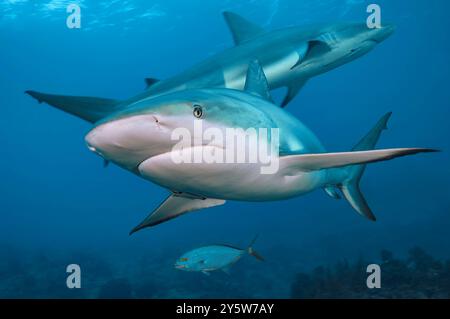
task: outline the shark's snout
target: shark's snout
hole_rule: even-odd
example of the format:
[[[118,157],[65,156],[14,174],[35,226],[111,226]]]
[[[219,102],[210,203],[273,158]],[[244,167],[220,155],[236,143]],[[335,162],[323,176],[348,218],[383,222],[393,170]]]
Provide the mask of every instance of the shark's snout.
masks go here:
[[[159,117],[153,114],[143,114],[103,123],[93,128],[85,137],[85,141],[89,150],[98,154],[108,160],[117,163],[130,169],[136,169],[137,165],[143,161],[155,155],[157,155],[168,150],[171,145],[170,138],[162,127]]]
[[[379,28],[378,28],[372,31],[371,40],[376,41],[374,42],[380,43],[387,39],[388,38],[395,32],[396,28],[396,26],[392,24],[387,24]]]

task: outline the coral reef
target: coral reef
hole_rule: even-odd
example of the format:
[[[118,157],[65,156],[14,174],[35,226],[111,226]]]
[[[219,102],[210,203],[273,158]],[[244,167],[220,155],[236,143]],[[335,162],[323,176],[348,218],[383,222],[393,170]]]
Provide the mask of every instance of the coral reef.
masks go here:
[[[331,266],[321,266],[316,268],[310,273],[299,273],[291,287],[291,298],[309,299],[322,298],[336,299],[358,298],[365,299],[380,298],[413,299],[438,298],[450,298],[450,260],[444,262],[435,259],[421,248],[415,247],[409,251],[408,256],[405,260],[395,258],[392,252],[385,250],[381,251],[380,260],[382,288],[378,289],[367,289],[366,280],[367,276],[366,267],[370,263],[360,259],[353,263],[343,261]]]

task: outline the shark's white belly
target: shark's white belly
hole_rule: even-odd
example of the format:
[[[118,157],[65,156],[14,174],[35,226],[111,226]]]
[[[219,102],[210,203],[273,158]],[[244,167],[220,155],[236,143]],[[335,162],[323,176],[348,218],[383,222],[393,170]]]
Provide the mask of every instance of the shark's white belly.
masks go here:
[[[156,183],[173,191],[183,192],[211,198],[247,201],[267,201],[284,199],[300,195],[311,191],[320,186],[322,178],[321,172],[308,172],[292,175],[285,175],[282,162],[278,171],[273,174],[261,174],[261,164],[255,163],[209,163],[174,163],[171,153],[165,153],[145,160],[139,167],[139,172],[144,178]]]

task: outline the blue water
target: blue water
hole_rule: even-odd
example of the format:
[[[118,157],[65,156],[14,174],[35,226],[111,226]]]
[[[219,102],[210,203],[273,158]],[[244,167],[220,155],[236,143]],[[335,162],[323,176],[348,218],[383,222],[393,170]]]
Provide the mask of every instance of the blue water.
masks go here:
[[[104,284],[110,282],[118,295],[127,290],[134,297],[289,297],[292,280],[299,271],[306,271],[320,264],[361,257],[376,263],[380,249],[387,248],[401,255],[413,246],[420,246],[439,258],[450,258],[450,143],[449,36],[448,1],[376,1],[382,6],[382,19],[398,25],[396,33],[367,56],[310,81],[288,109],[316,133],[329,151],[349,150],[386,111],[393,111],[390,129],[383,134],[379,147],[399,147],[416,146],[440,148],[443,153],[410,157],[369,166],[363,178],[362,188],[379,221],[373,223],[356,214],[345,201],[332,200],[321,191],[287,201],[264,203],[229,202],[224,206],[187,215],[128,237],[128,232],[167,196],[167,191],[113,165],[104,170],[101,159],[89,152],[84,143],[90,124],[45,105],[39,105],[23,92],[29,89],[62,94],[126,98],[143,91],[145,77],[167,78],[233,44],[221,14],[225,10],[235,11],[268,29],[319,22],[366,21],[368,0],[268,0],[210,1],[198,0],[54,1],[0,0],[0,273],[0,297],[95,297]],[[213,243],[226,243],[245,247],[255,234],[260,234],[255,247],[267,260],[263,264],[249,256],[236,264],[230,276],[220,273],[209,276],[177,271],[172,267],[175,259],[190,249]],[[83,274],[82,291],[69,291],[65,286],[65,266],[71,263],[81,264]],[[73,2],[82,5],[82,29],[73,31],[66,27],[66,5]]]

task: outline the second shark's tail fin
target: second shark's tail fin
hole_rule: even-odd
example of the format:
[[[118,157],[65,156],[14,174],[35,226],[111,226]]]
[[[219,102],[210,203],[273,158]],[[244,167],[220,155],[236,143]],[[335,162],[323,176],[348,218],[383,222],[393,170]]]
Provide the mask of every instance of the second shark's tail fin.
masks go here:
[[[67,96],[48,94],[32,91],[26,91],[25,93],[33,97],[40,103],[44,102],[52,106],[83,119],[89,122],[94,123],[101,119],[118,110],[118,108],[120,101],[108,99],[93,97]]]

